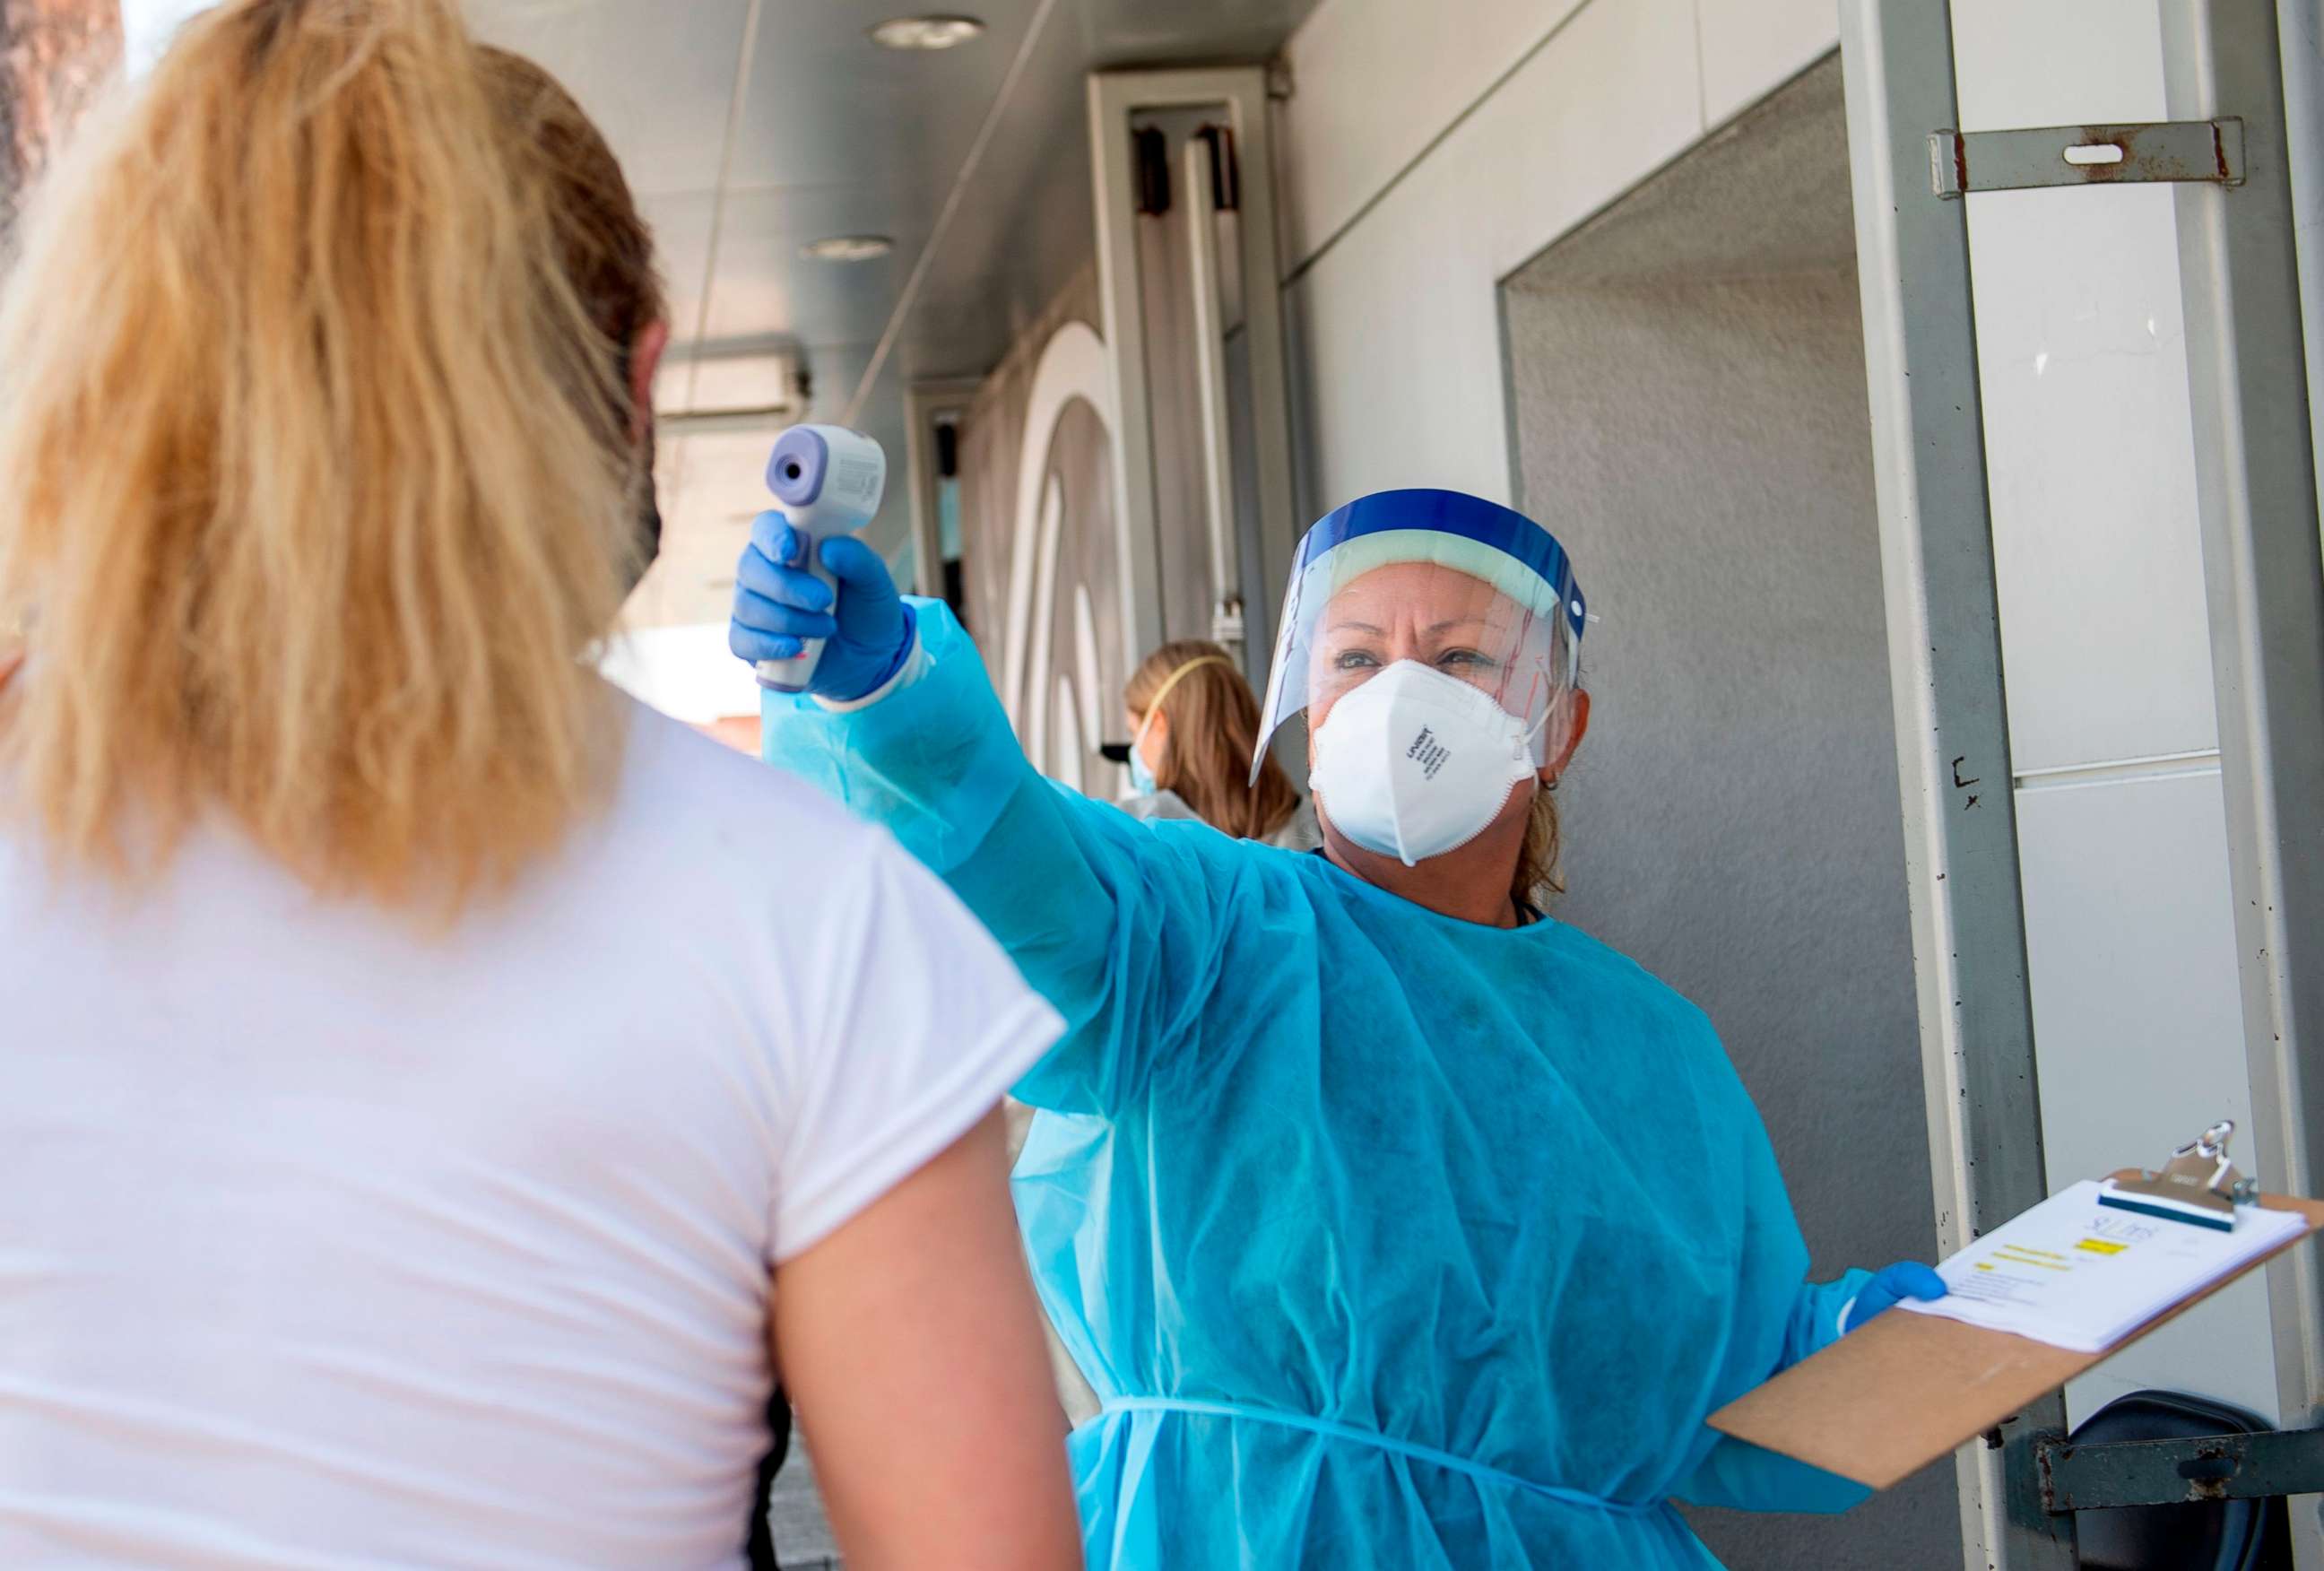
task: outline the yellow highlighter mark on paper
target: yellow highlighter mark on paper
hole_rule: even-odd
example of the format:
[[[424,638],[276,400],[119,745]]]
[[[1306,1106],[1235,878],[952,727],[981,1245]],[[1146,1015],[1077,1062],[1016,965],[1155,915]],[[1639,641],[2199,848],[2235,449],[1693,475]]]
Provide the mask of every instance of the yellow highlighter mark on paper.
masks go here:
[[[2072,1267],[2066,1256],[2051,1251],[2005,1244],[1996,1249],[1993,1255],[1996,1260],[2006,1263],[2062,1272],[2070,1271]]]
[[[2103,1255],[2113,1255],[2122,1253],[2128,1246],[2123,1243],[2086,1236],[2075,1246],[2080,1250]]]

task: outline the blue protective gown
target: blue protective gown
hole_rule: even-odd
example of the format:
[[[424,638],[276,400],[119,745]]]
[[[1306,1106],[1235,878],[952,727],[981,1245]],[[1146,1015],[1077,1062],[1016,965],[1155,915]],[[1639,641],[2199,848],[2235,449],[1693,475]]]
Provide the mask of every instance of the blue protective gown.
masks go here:
[[[973,645],[941,606],[918,602],[927,671],[869,707],[835,716],[807,701],[770,698],[764,751],[889,828],[960,893],[1069,1022],[1065,1040],[1019,1089],[1041,1113],[1015,1171],[1016,1203],[1040,1297],[1106,1409],[1070,1440],[1092,1566],[1421,1571],[1522,1566],[1700,1567],[1716,1564],[1668,1502],[1825,1511],[1855,1503],[1861,1488],[1708,1430],[1706,1414],[1833,1339],[1838,1310],[1864,1278],[1806,1286],[1807,1256],[1761,1123],[1703,1014],[1632,962],[1554,919],[1504,931],[1440,916],[1307,855],[1230,839],[1195,822],[1141,822],[1042,781],[1019,753]]]

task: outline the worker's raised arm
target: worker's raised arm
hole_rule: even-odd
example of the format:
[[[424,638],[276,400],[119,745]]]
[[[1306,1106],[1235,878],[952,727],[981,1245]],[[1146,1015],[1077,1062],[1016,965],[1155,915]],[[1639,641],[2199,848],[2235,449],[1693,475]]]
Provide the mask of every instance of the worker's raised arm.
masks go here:
[[[1043,780],[1022,754],[973,643],[941,604],[901,599],[877,553],[850,538],[822,542],[823,561],[838,583],[837,597],[796,566],[798,536],[773,514],[761,519],[740,564],[732,647],[745,661],[789,658],[807,638],[827,639],[808,696],[766,696],[761,749],[768,761],[815,781],[862,818],[885,826],[919,860],[947,881],[1068,1023],[1060,1049],[1018,1089],[1024,1100],[1068,1111],[1111,1112],[1141,1094],[1163,1057],[1189,1042],[1238,928],[1263,918],[1267,901],[1246,848],[1196,825],[1145,825]]]

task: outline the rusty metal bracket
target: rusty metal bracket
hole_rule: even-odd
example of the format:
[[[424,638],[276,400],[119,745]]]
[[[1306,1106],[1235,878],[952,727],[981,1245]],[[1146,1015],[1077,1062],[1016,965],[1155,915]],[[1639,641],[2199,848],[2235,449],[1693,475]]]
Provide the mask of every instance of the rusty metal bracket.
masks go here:
[[[2240,186],[2245,180],[2244,122],[2238,117],[2209,120],[2070,126],[1969,133],[1946,128],[1931,134],[1929,143],[1932,189],[1941,198],[1956,199],[1969,191],[2131,183],[2195,182]]]
[[[2054,1433],[2035,1439],[2035,1460],[2043,1509],[2053,1515],[2079,1511],[2264,1498],[2324,1492],[2324,1429],[2232,1434],[2198,1437],[2074,1445]]]

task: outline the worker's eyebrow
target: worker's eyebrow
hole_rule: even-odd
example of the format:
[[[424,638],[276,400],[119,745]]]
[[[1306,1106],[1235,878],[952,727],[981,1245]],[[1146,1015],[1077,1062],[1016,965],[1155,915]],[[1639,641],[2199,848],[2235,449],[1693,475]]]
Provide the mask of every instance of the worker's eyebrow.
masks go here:
[[[1342,621],[1332,624],[1326,631],[1333,633],[1351,630],[1378,634],[1383,633],[1383,629],[1377,625],[1367,623],[1352,621]]]

